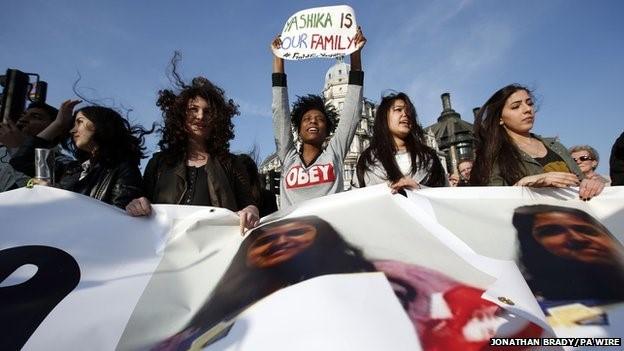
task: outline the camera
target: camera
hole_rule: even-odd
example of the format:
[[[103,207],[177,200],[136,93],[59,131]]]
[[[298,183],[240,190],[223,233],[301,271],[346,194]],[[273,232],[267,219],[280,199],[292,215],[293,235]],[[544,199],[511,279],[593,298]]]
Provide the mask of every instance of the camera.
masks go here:
[[[6,74],[0,77],[0,84],[3,88],[0,106],[0,122],[11,120],[14,122],[21,116],[25,109],[27,101],[45,103],[47,92],[47,82],[40,80],[39,74],[33,73],[25,73],[16,69],[7,69]]]

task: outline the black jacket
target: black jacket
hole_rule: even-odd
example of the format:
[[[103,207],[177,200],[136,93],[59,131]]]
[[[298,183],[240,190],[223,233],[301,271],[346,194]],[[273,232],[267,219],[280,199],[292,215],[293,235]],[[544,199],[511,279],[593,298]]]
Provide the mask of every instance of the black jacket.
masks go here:
[[[205,166],[208,177],[208,185],[210,198],[213,206],[227,208],[233,211],[237,211],[249,205],[255,204],[252,197],[249,180],[243,167],[234,155],[229,154],[225,159],[221,160],[209,156],[209,159]],[[171,204],[180,204],[187,189],[186,170],[186,163],[183,159],[173,163],[167,161],[163,152],[158,152],[148,161],[143,178],[146,196],[152,203]]]
[[[128,162],[123,162],[113,167],[106,167],[100,164],[96,164],[90,168],[85,177],[81,180],[79,179],[83,169],[80,163],[75,162],[67,169],[56,185],[61,188],[86,195],[104,202],[118,207],[124,209],[129,202],[136,198],[143,196],[142,179],[138,166]]]
[[[83,194],[124,209],[130,201],[143,195],[141,174],[138,166],[126,161],[113,166],[106,166],[96,163],[91,167],[83,179],[79,180],[82,170],[81,162],[75,161],[70,162],[56,163],[55,171],[57,180],[55,186],[67,190]],[[10,161],[13,168],[34,178],[34,148],[49,148],[55,146],[42,139],[35,137],[22,145]]]

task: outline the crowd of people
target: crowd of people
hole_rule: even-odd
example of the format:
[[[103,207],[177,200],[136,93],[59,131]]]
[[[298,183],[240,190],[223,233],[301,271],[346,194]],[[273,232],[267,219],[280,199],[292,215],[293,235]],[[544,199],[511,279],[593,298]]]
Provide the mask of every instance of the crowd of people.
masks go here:
[[[159,152],[152,155],[142,176],[139,167],[140,159],[146,158],[144,136],[156,130],[133,125],[115,109],[94,105],[76,109],[81,100],[66,100],[58,109],[41,102],[31,104],[20,117],[0,123],[0,192],[31,184],[50,185],[83,194],[124,209],[131,216],[149,216],[152,204],[176,204],[223,207],[237,212],[242,230],[256,226],[260,217],[277,210],[276,199],[263,188],[256,165],[247,155],[233,155],[228,144],[234,138],[233,117],[239,114],[238,106],[222,89],[204,77],[194,78],[189,84],[180,79],[175,67],[179,59],[176,53],[172,62],[173,88],[160,91],[156,105],[161,109]],[[457,169],[446,173],[435,151],[426,144],[423,129],[418,120],[415,107],[407,93],[397,92],[383,97],[376,111],[373,134],[369,146],[360,155],[352,182],[354,189],[386,182],[393,193],[425,187],[469,186],[578,187],[581,200],[588,200],[600,194],[606,185],[624,185],[624,133],[617,141],[612,150],[610,179],[595,173],[600,158],[595,149],[586,145],[566,148],[554,138],[542,137],[533,133],[536,112],[532,91],[523,86],[512,83],[495,92],[480,108],[475,118],[474,131],[476,141],[474,158],[457,160]],[[343,161],[356,132],[361,114],[364,77],[361,54],[367,39],[359,29],[354,40],[358,48],[350,56],[349,82],[344,106],[339,113],[320,96],[312,94],[298,97],[291,107],[289,102],[284,60],[274,54],[272,63],[273,123],[278,156],[282,165],[279,194],[281,207],[293,206],[306,200],[343,191]],[[35,179],[35,148],[53,149],[56,156],[55,181]],[[282,43],[278,35],[270,45],[277,49]]]
[[[125,210],[129,216],[150,216],[153,204],[175,204],[226,208],[239,215],[241,234],[258,225],[261,218],[278,210],[276,195],[264,188],[255,160],[247,154],[236,155],[230,152],[230,142],[235,136],[232,118],[239,114],[238,105],[218,86],[202,76],[185,83],[177,73],[178,53],[172,59],[173,88],[159,91],[156,104],[163,114],[158,129],[133,125],[115,109],[90,103],[77,109],[82,100],[68,99],[58,109],[42,102],[31,103],[22,115],[0,122],[0,193],[33,184],[56,187],[85,195]],[[489,341],[502,318],[498,306],[481,298],[483,290],[470,287],[428,268],[399,261],[373,260],[345,239],[322,218],[311,216],[278,220],[249,232],[214,291],[179,333],[168,338],[154,349],[168,350],[189,347],[194,340],[212,334],[222,321],[230,320],[254,302],[282,288],[321,275],[339,273],[384,272],[426,349],[482,349]],[[578,186],[580,199],[586,201],[600,194],[607,185],[624,185],[624,133],[615,141],[610,158],[610,178],[596,173],[600,158],[597,151],[587,144],[566,148],[555,138],[542,137],[532,132],[536,116],[532,90],[512,83],[498,90],[479,108],[474,122],[475,157],[456,160],[456,169],[446,171],[435,150],[428,146],[411,97],[400,91],[383,96],[376,110],[371,143],[360,155],[351,182],[353,189],[387,183],[391,194],[428,187],[485,186],[508,186],[565,188]],[[364,77],[361,53],[367,41],[360,29],[354,38],[357,48],[350,56],[350,69],[345,100],[340,112],[316,94],[300,96],[290,105],[284,59],[272,55],[272,110],[277,156],[282,164],[279,195],[282,209],[344,190],[343,164],[361,119]],[[540,302],[572,299],[622,301],[623,272],[620,264],[624,248],[602,223],[581,210],[547,205],[517,207],[512,220],[517,232],[520,253],[519,262],[528,285]],[[36,178],[36,148],[52,150],[55,167],[50,179]],[[152,154],[142,175],[139,162],[147,157],[144,136],[156,132],[160,133],[159,151]],[[430,314],[434,293],[441,293],[451,316],[434,321]],[[541,335],[541,327],[527,322],[510,336],[533,337]],[[472,339],[459,337],[466,325],[482,324],[476,331],[487,331]],[[272,50],[281,46],[279,35],[270,43]]]

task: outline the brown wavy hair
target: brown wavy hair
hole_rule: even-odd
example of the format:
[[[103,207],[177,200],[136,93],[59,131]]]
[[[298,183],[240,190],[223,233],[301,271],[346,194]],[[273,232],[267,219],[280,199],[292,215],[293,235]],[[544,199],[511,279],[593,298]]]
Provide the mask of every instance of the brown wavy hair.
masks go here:
[[[171,61],[171,79],[174,85],[174,89],[168,89],[160,90],[158,94],[157,106],[161,109],[164,125],[160,130],[162,137],[158,144],[168,162],[175,162],[186,157],[189,138],[189,133],[186,127],[187,108],[189,100],[198,97],[205,99],[212,110],[209,119],[210,126],[209,133],[205,141],[205,146],[208,153],[220,159],[226,158],[229,153],[229,143],[234,137],[234,126],[231,120],[235,115],[239,115],[238,105],[231,99],[226,96],[224,90],[207,79],[201,76],[193,79],[190,85],[185,84],[177,72],[177,65],[180,59],[180,54],[176,51]]]

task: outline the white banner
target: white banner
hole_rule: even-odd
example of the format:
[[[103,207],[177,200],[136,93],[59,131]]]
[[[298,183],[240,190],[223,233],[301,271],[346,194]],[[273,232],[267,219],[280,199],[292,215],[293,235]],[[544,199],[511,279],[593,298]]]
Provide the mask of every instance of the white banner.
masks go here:
[[[357,32],[357,25],[353,9],[347,5],[313,8],[300,11],[291,16],[285,24],[281,34],[281,48],[272,50],[279,57],[290,60],[298,60],[321,57],[330,58],[350,54],[356,50],[355,36]]]
[[[131,218],[120,210],[84,196],[51,188],[22,189],[0,194],[0,220],[3,226],[0,242],[0,318],[8,322],[0,339],[0,349],[51,350],[265,350],[380,350],[431,350],[448,349],[479,350],[487,346],[491,337],[525,338],[560,336],[621,337],[623,304],[621,227],[624,192],[615,186],[588,203],[579,201],[573,191],[546,190],[537,192],[522,188],[460,188],[428,189],[409,194],[410,198],[390,194],[385,184],[312,200],[289,212],[263,218],[263,225],[241,238],[234,213],[216,208],[157,205],[151,218]],[[565,291],[543,283],[554,278],[539,276],[540,272],[552,273],[558,262],[526,253],[527,247],[546,256],[563,257],[576,273],[573,283],[565,283]],[[536,272],[531,260],[548,260],[546,268]]]

